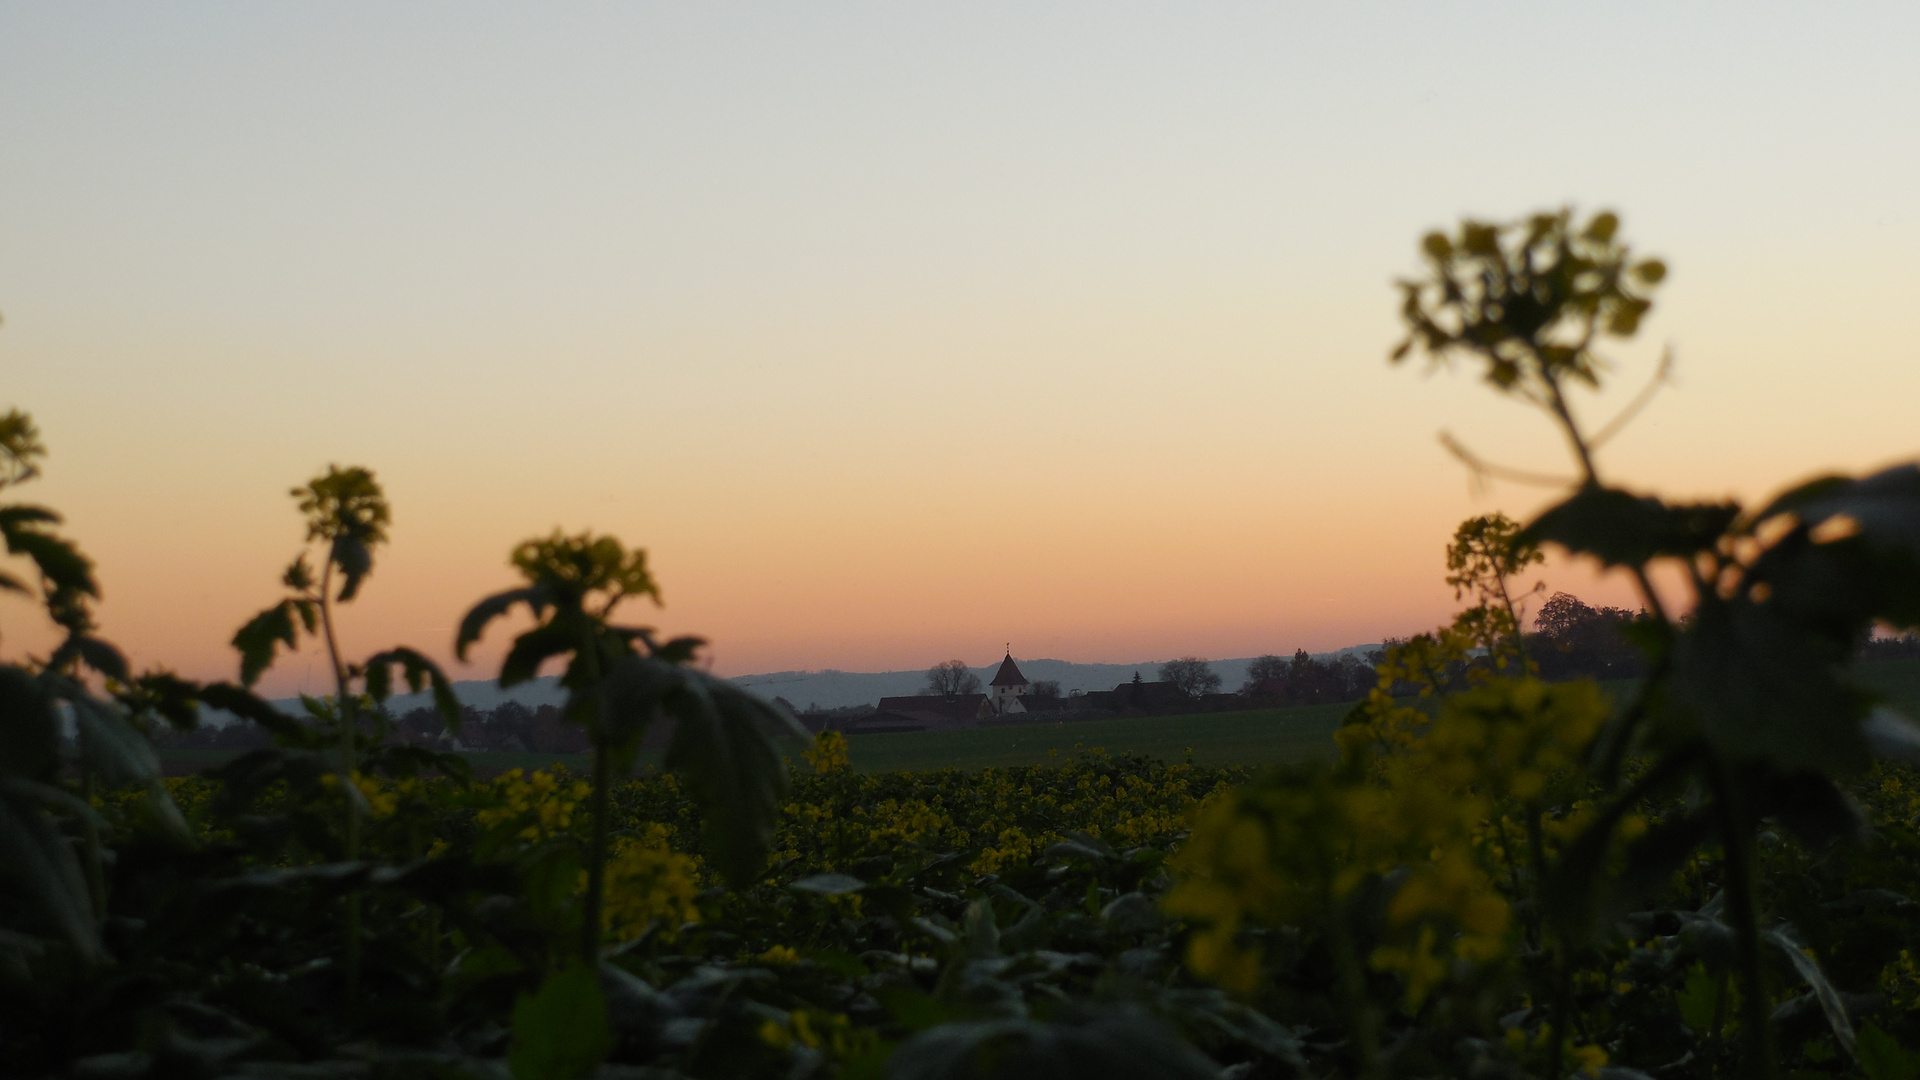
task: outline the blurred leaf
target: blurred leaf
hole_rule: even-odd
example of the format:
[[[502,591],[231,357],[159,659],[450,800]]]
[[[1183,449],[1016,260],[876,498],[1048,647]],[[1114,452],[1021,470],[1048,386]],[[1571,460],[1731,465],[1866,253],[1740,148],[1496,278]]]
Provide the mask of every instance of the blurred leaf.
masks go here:
[[[15,665],[0,665],[0,775],[47,778],[57,766],[61,734],[61,725],[55,702],[42,681]]]
[[[124,681],[130,677],[126,661],[118,649],[106,641],[86,635],[74,634],[63,647],[73,649],[85,664],[101,674],[113,679]]]
[[[51,591],[67,590],[97,597],[99,593],[97,584],[93,578],[91,562],[70,541],[27,527],[16,527],[7,519],[0,519],[0,535],[4,536],[8,553],[27,556],[47,581]]]
[[[1760,606],[1741,600],[1729,602],[1710,596],[1700,599],[1690,624],[1676,639],[1673,655],[1672,700],[1697,722],[1700,733],[1717,752],[1734,759],[1759,759],[1789,768],[1848,770],[1864,767],[1870,757],[1859,724],[1868,704],[1864,695],[1839,681],[1836,668],[1808,643],[1806,633]]]
[[[1862,534],[1875,543],[1920,548],[1920,463],[1909,463],[1889,468],[1860,479],[1832,476],[1809,481],[1779,496],[1757,517],[1762,520],[1777,513],[1792,513],[1808,526],[1842,515],[1858,523]]]
[[[540,585],[504,591],[485,598],[474,606],[463,618],[456,635],[455,646],[456,658],[466,661],[468,648],[478,640],[489,623],[506,614],[515,603],[527,603],[537,618],[552,602],[550,590]]]
[[[1220,1067],[1172,1032],[1164,1023],[1141,1010],[1116,1008],[1101,1011],[1078,1022],[1054,1023],[1015,1019],[940,1024],[922,1031],[899,1046],[885,1066],[888,1080],[960,1080],[974,1077],[1000,1080],[1213,1080]]]
[[[1800,945],[1793,935],[1790,927],[1782,926],[1763,932],[1761,936],[1781,949],[1798,973],[1809,985],[1818,1000],[1836,1039],[1850,1056],[1856,1054],[1856,1037],[1850,1019],[1838,993],[1828,980],[1817,961]]]
[[[1523,543],[1554,542],[1573,552],[1592,554],[1606,566],[1638,566],[1661,556],[1687,556],[1712,547],[1738,517],[1739,507],[1733,504],[1691,504],[1670,506],[1655,497],[1638,497],[1617,489],[1587,486],[1540,516],[1520,534]]]
[[[113,785],[146,785],[158,779],[160,770],[158,756],[145,736],[131,725],[113,706],[92,697],[79,687],[70,687],[66,696],[78,729],[87,767]]]
[[[1861,725],[1862,734],[1875,755],[1909,764],[1920,763],[1920,726],[1897,711],[1885,705],[1875,705]]]
[[[606,1002],[598,973],[585,965],[573,964],[550,975],[535,994],[521,996],[513,1008],[512,1043],[507,1057],[515,1080],[576,1080],[594,1070],[612,1049],[613,1041],[608,1022]]]
[[[1675,1002],[1682,1020],[1698,1037],[1707,1038],[1716,1034],[1712,1029],[1714,1015],[1719,1005],[1720,979],[1709,974],[1703,964],[1696,963],[1689,971],[1683,987],[1675,996]]]
[[[61,804],[86,815],[93,812],[62,790],[12,777],[0,781],[0,874],[16,882],[25,900],[87,960],[98,960],[104,957],[92,913],[92,903],[86,881],[71,842],[57,827],[45,807]]]
[[[400,665],[409,690],[415,694],[431,685],[434,706],[453,732],[458,733],[461,717],[460,705],[444,672],[426,656],[411,648],[398,646],[368,658],[366,665],[366,686],[368,695],[377,703],[383,703],[391,693],[391,666]]]
[[[550,623],[530,630],[518,636],[503,662],[499,678],[499,685],[504,688],[519,684],[537,677],[540,665],[550,658],[564,654],[576,648],[578,641],[566,626]]]
[[[331,548],[330,558],[342,570],[343,580],[336,598],[341,601],[350,601],[355,597],[362,583],[372,569],[372,555],[366,544],[358,537],[344,535],[334,539]]]
[[[835,873],[827,873],[810,876],[790,883],[787,888],[799,891],[829,896],[844,895],[858,892],[867,887],[867,883],[850,875]]]
[[[125,708],[134,716],[155,715],[176,731],[192,731],[199,727],[201,719],[198,704],[200,686],[166,671],[146,673],[134,678],[115,693]]]
[[[1891,1036],[1871,1021],[1866,1021],[1859,1032],[1856,1045],[1857,1061],[1863,1074],[1870,1080],[1920,1080],[1920,1055],[1906,1050]]]
[[[665,710],[678,721],[665,756],[666,766],[683,774],[702,811],[703,833],[709,858],[729,881],[741,887],[759,878],[788,779],[775,738],[805,736],[785,713],[732,685],[697,672],[690,672],[679,690],[665,699]]]
[[[630,654],[623,657],[607,671],[599,686],[599,722],[608,739],[615,744],[622,744],[640,736],[660,710],[663,700],[684,681],[680,666],[649,657]]]
[[[246,688],[224,683],[213,683],[202,687],[199,694],[201,702],[212,708],[225,711],[258,724],[277,735],[295,735],[303,733],[298,722]]]
[[[230,643],[241,655],[240,681],[250,688],[272,663],[277,646],[283,644],[290,650],[296,646],[295,628],[292,619],[293,600],[284,600],[258,614],[239,629]]]

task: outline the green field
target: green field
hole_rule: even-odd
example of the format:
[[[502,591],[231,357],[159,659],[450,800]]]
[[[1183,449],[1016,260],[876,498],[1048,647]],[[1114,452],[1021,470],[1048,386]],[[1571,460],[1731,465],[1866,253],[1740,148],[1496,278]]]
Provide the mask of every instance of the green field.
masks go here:
[[[1335,751],[1331,736],[1351,704],[1334,704],[1245,711],[1060,723],[1042,723],[963,730],[857,735],[848,739],[852,766],[866,773],[1041,764],[1097,747],[1113,754],[1136,753],[1172,762],[1182,761],[1190,748],[1195,762],[1206,765],[1265,765],[1331,757]],[[1859,681],[1914,717],[1920,718],[1920,659],[1864,663],[1858,670]],[[584,755],[478,752],[467,756],[477,774],[492,775],[511,769],[562,765],[585,772],[588,759]],[[162,750],[162,758],[168,775],[189,774],[231,759],[235,752],[216,750]],[[1630,683],[1608,684],[1611,692],[1627,690]]]
[[[1195,762],[1208,765],[1261,765],[1331,757],[1335,749],[1331,736],[1351,704],[1338,704],[1216,713],[1033,724],[964,730],[858,735],[849,738],[849,757],[856,770],[874,772],[1041,764],[1072,756],[1077,749],[1103,749],[1111,753],[1136,753],[1172,762],[1181,761],[1190,747]]]

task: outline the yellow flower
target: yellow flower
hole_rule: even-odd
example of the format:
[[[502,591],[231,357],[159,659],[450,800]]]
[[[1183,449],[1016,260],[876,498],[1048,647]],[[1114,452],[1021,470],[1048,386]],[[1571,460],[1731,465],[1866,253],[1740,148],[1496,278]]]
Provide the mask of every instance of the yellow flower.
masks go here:
[[[758,959],[765,963],[781,966],[793,965],[799,962],[800,957],[796,950],[784,945],[774,945],[759,955]]]
[[[844,771],[849,768],[848,746],[844,734],[829,730],[820,733],[802,755],[809,765],[818,773],[826,774]]]

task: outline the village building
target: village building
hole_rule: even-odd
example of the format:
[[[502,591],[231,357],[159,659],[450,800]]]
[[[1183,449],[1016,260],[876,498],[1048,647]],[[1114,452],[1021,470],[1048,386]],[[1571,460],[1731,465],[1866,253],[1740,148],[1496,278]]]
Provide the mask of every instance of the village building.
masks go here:
[[[1011,657],[1009,649],[990,685],[991,715],[1001,716],[1027,712],[1021,700],[1028,692],[1031,685]]]

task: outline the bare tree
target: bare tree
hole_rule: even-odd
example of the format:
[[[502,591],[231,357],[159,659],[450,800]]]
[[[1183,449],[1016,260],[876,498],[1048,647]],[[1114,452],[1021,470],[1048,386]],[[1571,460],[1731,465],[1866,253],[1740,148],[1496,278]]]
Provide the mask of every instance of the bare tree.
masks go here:
[[[970,671],[964,660],[954,659],[932,666],[927,672],[928,683],[921,693],[929,695],[946,696],[980,693],[982,686],[979,676]]]
[[[1210,664],[1203,658],[1189,656],[1171,660],[1161,665],[1158,673],[1161,681],[1173,684],[1191,698],[1217,691],[1222,683],[1221,677],[1211,669]]]
[[[1030,698],[1055,699],[1061,697],[1061,687],[1058,681],[1050,680],[1041,680],[1031,683],[1025,696]]]

